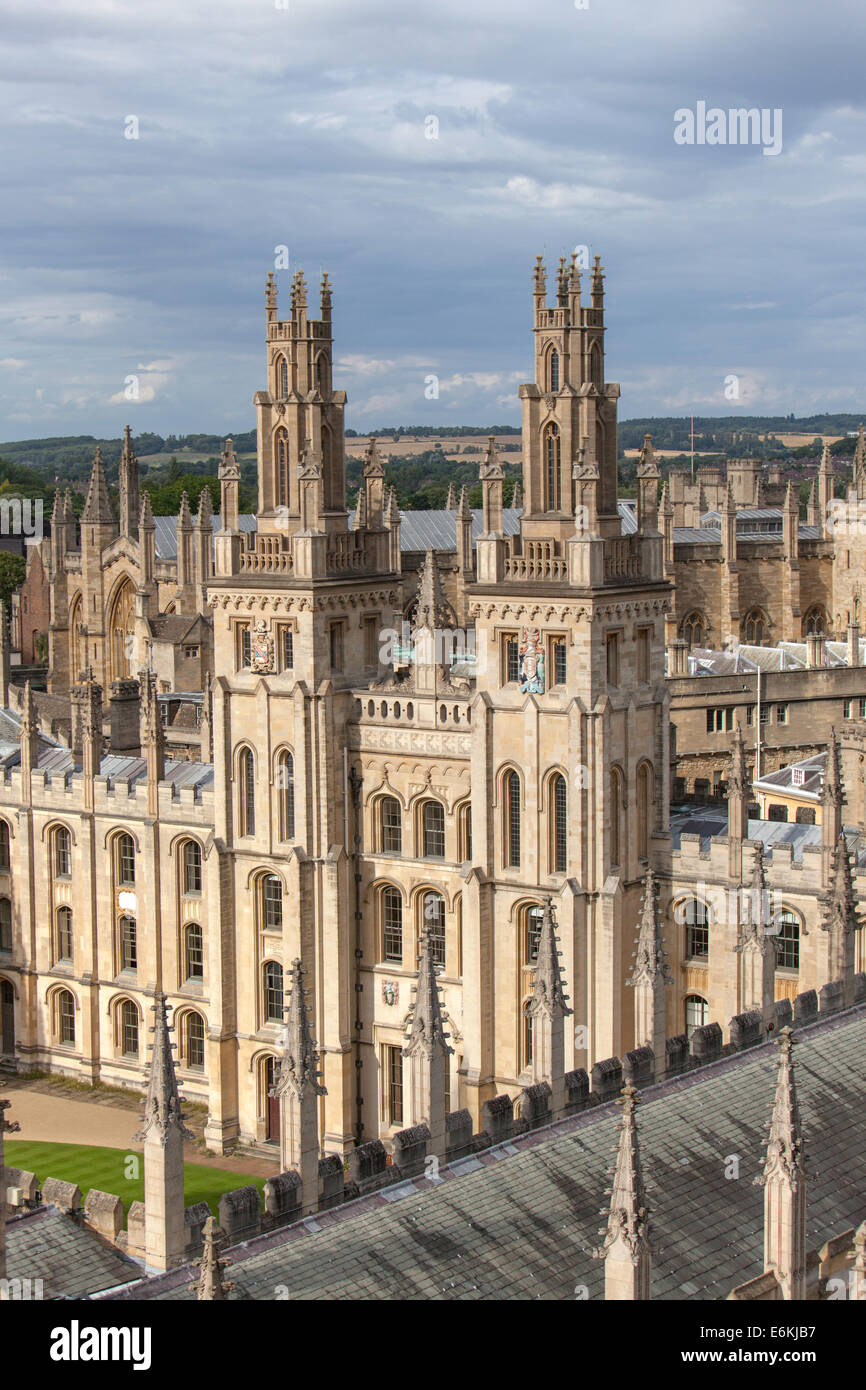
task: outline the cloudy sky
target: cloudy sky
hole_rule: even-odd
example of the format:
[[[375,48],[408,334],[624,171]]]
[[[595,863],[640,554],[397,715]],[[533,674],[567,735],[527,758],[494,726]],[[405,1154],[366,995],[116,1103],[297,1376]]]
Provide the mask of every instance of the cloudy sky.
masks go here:
[[[0,439],[119,431],[125,421],[160,433],[251,429],[253,392],[264,385],[264,280],[278,246],[288,245],[291,269],[278,275],[285,306],[291,270],[301,266],[315,283],[324,267],[333,279],[338,383],[349,393],[348,424],[362,431],[391,423],[517,423],[516,387],[530,375],[532,264],[541,250],[551,263],[581,245],[601,254],[607,274],[608,378],[622,382],[621,415],[865,410],[864,203],[866,196],[866,6],[855,0],[577,0],[350,0],[5,0],[0,43],[4,196],[0,204]],[[678,144],[674,113],[708,107],[782,111],[782,152],[766,156],[760,145]],[[425,378],[439,377],[439,400],[425,400]],[[139,377],[139,401],[124,396],[128,376]],[[739,401],[725,399],[725,381],[739,380]]]

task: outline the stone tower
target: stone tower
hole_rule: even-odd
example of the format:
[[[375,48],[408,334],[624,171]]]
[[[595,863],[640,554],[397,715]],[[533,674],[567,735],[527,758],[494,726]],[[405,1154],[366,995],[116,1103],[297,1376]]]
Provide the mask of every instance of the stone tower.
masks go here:
[[[568,266],[563,258],[558,265],[554,303],[548,306],[546,271],[540,256],[537,260],[533,284],[535,360],[535,382],[520,387],[523,412],[524,465],[523,476],[523,534],[528,538],[544,540],[554,537],[563,543],[573,534],[575,510],[580,501],[572,469],[578,463],[585,479],[593,478],[592,525],[600,537],[619,537],[621,528],[617,511],[616,420],[619,385],[604,382],[604,276],[598,256],[591,271],[589,303],[582,303],[580,273],[575,255]]]
[[[478,659],[471,719],[472,873],[463,892],[463,952],[467,967],[463,991],[463,1102],[477,1118],[499,1082],[525,1071],[530,1038],[516,1029],[491,1036],[486,1023],[498,999],[513,991],[515,969],[531,994],[527,893],[540,905],[553,890],[558,893],[558,935],[575,1015],[585,1027],[565,1035],[565,1070],[585,1066],[634,1046],[634,1004],[625,990],[646,869],[663,863],[669,804],[669,726],[664,671],[665,617],[672,607],[657,516],[657,468],[646,449],[639,526],[635,534],[623,534],[616,494],[616,415],[619,387],[604,380],[603,276],[598,262],[591,275],[591,303],[582,305],[576,264],[559,266],[555,303],[547,305],[544,267],[538,263],[534,294],[535,382],[523,386],[523,510],[517,535],[503,534],[503,472],[492,438],[481,468],[484,531],[477,537],[474,580],[466,585],[467,622],[474,623]],[[507,961],[493,935],[506,920],[514,934]]]
[[[384,515],[384,476],[375,452],[367,456],[364,479],[366,522],[349,529],[345,495],[343,420],[345,393],[334,388],[332,374],[331,286],[323,277],[320,318],[309,318],[303,275],[293,277],[289,317],[278,319],[276,283],[270,276],[266,293],[267,389],[257,393],[259,496],[257,531],[249,542],[239,532],[237,510],[239,467],[229,440],[220,467],[223,529],[215,534],[215,572],[206,586],[214,614],[214,679],[212,694],[216,835],[226,848],[233,895],[251,895],[261,921],[264,877],[278,879],[284,904],[279,942],[262,930],[237,944],[238,1006],[244,1029],[261,1039],[251,1063],[263,1116],[281,1046],[282,1016],[275,1018],[277,991],[263,1001],[261,981],[266,968],[273,977],[298,957],[304,963],[313,1030],[321,1048],[325,1092],[320,1108],[323,1143],[329,1152],[344,1152],[362,1137],[361,1062],[377,1060],[358,1005],[362,915],[354,909],[353,859],[364,803],[354,803],[350,729],[357,723],[356,686],[367,686],[377,673],[380,632],[400,627],[402,607],[392,528]],[[292,814],[285,814],[287,776],[293,798]]]
[[[327,273],[322,276],[320,319],[309,318],[306,281],[300,269],[292,278],[289,319],[280,322],[277,316],[277,289],[273,273],[269,273],[266,291],[266,333],[268,356],[268,390],[256,394],[259,452],[259,529],[278,534],[301,529],[304,494],[302,465],[315,470],[317,501],[320,521],[327,515],[340,518],[345,508],[344,409],[347,395],[333,388],[332,292]]]
[[[194,1137],[184,1125],[176,1077],[165,994],[156,993],[153,1006],[154,1020],[150,1072],[142,1126],[134,1138],[144,1144],[145,1259],[148,1266],[160,1270],[167,1270],[183,1260],[186,1246],[184,1194],[183,1142]]]

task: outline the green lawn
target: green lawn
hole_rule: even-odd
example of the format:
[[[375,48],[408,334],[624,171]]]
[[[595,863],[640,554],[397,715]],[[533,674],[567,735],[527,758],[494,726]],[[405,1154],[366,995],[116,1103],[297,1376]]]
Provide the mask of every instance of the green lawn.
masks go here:
[[[144,1198],[143,1158],[141,1154],[114,1148],[44,1142],[6,1141],[5,1150],[7,1164],[36,1174],[41,1184],[49,1177],[78,1184],[84,1198],[91,1188],[121,1196],[127,1210],[130,1203]],[[216,1216],[219,1197],[227,1191],[252,1184],[262,1193],[265,1179],[219,1168],[186,1163],[184,1175],[186,1206],[206,1200]]]

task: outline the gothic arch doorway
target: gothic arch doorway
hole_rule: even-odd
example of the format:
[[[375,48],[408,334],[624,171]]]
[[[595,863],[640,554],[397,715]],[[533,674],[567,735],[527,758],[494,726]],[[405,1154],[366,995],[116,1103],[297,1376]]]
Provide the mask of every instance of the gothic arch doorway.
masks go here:
[[[268,1141],[279,1141],[280,1135],[280,1105],[279,1098],[272,1096],[271,1092],[276,1083],[278,1071],[277,1059],[273,1056],[268,1056],[263,1060],[262,1067],[263,1106],[266,1128],[265,1136]]]

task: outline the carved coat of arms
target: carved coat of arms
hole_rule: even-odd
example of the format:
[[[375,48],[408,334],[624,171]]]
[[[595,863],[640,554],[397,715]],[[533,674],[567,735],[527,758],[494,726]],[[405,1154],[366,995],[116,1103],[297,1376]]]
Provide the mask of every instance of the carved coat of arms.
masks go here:
[[[255,625],[251,639],[251,669],[255,672],[264,673],[273,671],[273,640],[270,635],[267,623],[263,620],[259,620]]]
[[[399,987],[398,982],[391,980],[384,980],[382,987],[383,998],[385,1003],[389,1006],[393,1006],[397,1004],[399,997]]]
[[[539,629],[535,628],[523,628],[518,654],[519,660],[518,670],[520,691],[532,693],[545,693],[545,659]]]

